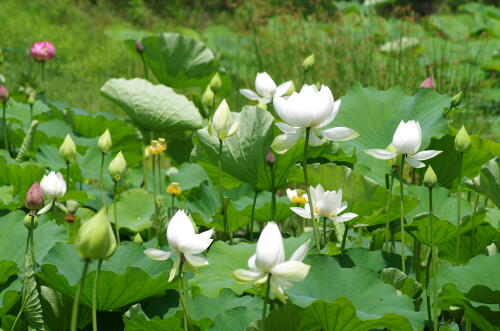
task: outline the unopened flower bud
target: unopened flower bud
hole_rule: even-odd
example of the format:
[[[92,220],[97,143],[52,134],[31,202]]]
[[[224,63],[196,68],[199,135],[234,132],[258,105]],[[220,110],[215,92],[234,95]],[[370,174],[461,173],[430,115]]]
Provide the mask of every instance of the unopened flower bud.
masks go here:
[[[135,48],[138,53],[142,53],[144,50],[144,46],[141,40],[137,40],[135,43]]]
[[[110,257],[114,252],[117,246],[115,237],[110,223],[107,218],[107,210],[104,208],[87,221],[80,227],[76,241],[76,245],[78,252],[82,259],[104,259]]]
[[[143,239],[140,234],[141,233],[137,233],[134,237],[133,240],[135,243],[139,243],[139,244],[143,243]]]
[[[74,142],[69,134],[67,134],[62,144],[59,149],[59,155],[60,155],[62,159],[69,163],[71,163],[75,161],[77,154],[76,146]]]
[[[215,95],[211,88],[210,89],[210,85],[208,85],[203,94],[201,100],[204,106],[208,108],[212,107],[213,105]]]
[[[420,84],[421,89],[422,88],[429,88],[433,89],[435,88],[434,81],[432,76],[431,76],[427,78]]]
[[[314,54],[311,54],[303,60],[302,66],[305,71],[307,71],[311,69],[314,66],[315,62],[315,58]]]
[[[463,96],[463,91],[461,91],[454,96],[453,97],[450,103],[451,108],[455,108],[459,106],[461,103]]]
[[[35,103],[36,99],[36,92],[33,88],[29,87],[28,86],[25,90],[25,94],[27,99],[27,103],[30,105],[32,105]]]
[[[167,187],[166,191],[168,194],[175,195],[180,195],[182,192],[182,190],[179,184],[175,182],[173,182]]]
[[[119,181],[124,174],[127,166],[127,164],[125,160],[121,151],[116,155],[116,156],[110,163],[108,167],[108,171],[110,175],[114,181]]]
[[[106,129],[103,134],[99,137],[98,142],[98,146],[102,152],[103,153],[109,153],[112,147],[112,140],[111,135],[109,129]]]
[[[27,194],[26,198],[24,202],[26,208],[30,210],[38,210],[44,205],[43,192],[40,186],[37,181],[35,181],[28,191]]]
[[[275,155],[271,152],[269,152],[266,156],[266,162],[268,166],[273,166],[275,164],[276,160],[276,159]]]
[[[462,126],[460,130],[458,132],[455,138],[455,149],[459,152],[464,152],[470,149],[471,145],[471,140],[464,126]]]
[[[54,45],[50,42],[44,41],[40,42],[36,42],[31,46],[30,53],[34,60],[41,62],[44,62],[49,61],[53,59],[55,55],[55,49]]]
[[[430,188],[434,186],[437,182],[437,178],[435,173],[430,165],[429,166],[426,171],[424,177],[423,182],[425,186]]]
[[[209,134],[218,138],[222,140],[235,134],[239,127],[239,121],[234,121],[228,105],[225,99],[224,99],[219,106],[215,112],[208,126]]]
[[[76,213],[80,206],[80,204],[78,201],[74,200],[69,200],[66,202],[67,216],[65,217],[65,221],[67,221],[71,223],[75,221],[74,214]]]
[[[4,103],[8,101],[9,97],[9,92],[8,88],[4,85],[0,85],[0,102],[4,102]]]
[[[38,224],[38,219],[36,215],[32,215],[28,214],[24,217],[23,221],[23,225],[28,229],[32,226],[32,230],[33,229],[37,228]]]
[[[216,73],[212,78],[209,85],[213,92],[218,92],[222,86],[222,82],[219,73]]]
[[[4,85],[6,84],[6,80],[4,76],[1,74],[0,75],[0,85]],[[1,48],[0,51],[1,53]]]

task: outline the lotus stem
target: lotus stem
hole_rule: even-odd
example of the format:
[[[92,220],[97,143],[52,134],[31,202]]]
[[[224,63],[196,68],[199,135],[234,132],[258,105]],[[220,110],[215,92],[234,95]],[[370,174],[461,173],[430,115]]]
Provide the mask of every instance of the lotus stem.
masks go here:
[[[275,217],[276,211],[276,196],[275,179],[275,175],[274,166],[272,165],[270,166],[271,170],[271,180],[272,184],[271,191],[271,219],[272,221],[276,221]]]
[[[158,190],[159,194],[162,194],[163,192],[162,178],[161,165],[161,154],[158,154],[157,158],[158,182]]]
[[[326,221],[327,223],[327,219],[326,217],[322,217],[323,223],[323,243],[325,247],[327,243],[327,226]]]
[[[93,284],[92,299],[92,319],[93,331],[97,331],[98,330],[97,325],[97,289],[101,267],[103,260],[104,259],[99,259],[98,262],[96,273]]]
[[[184,258],[185,257],[181,256],[181,260],[179,268],[179,275],[178,280],[179,292],[181,303],[183,307],[184,313],[184,330],[187,331],[191,331],[191,323],[186,297],[186,290],[183,279],[185,278],[185,274],[183,270],[184,264]]]
[[[345,246],[347,238],[349,228],[348,227],[346,223],[344,223],[345,227],[342,239],[341,246],[341,248],[342,252],[345,248]]]
[[[221,204],[222,212],[223,216],[224,228],[226,238],[229,238],[230,244],[233,244],[232,235],[230,231],[229,226],[225,201],[224,196],[224,191],[222,177],[222,160],[223,144],[223,140],[219,138],[219,149],[218,168],[218,172],[219,188]]]
[[[255,192],[252,207],[251,213],[250,234],[250,241],[253,242],[254,238],[254,220],[256,204],[258,194],[256,190]]]
[[[432,256],[431,260],[432,264],[433,278],[433,307],[434,327],[434,331],[438,331],[438,310],[435,306],[438,299],[438,286],[437,282],[438,260],[438,248],[435,242],[435,236],[433,226],[432,216],[433,212],[432,197],[432,187],[429,187],[429,219],[431,235],[431,241],[432,245],[431,250]],[[429,268],[429,266],[426,267]]]
[[[400,177],[400,216],[401,238],[401,252],[402,272],[406,274],[405,257],[405,252],[404,219],[404,195],[403,197],[404,192],[403,188],[404,184],[403,174],[404,172],[404,163],[405,155],[403,154],[401,158],[401,162],[399,171]]]
[[[175,194],[171,194],[171,204],[170,209],[169,218],[172,218],[175,213],[174,214],[175,208]]]
[[[84,266],[80,280],[79,284],[78,284],[74,300],[73,302],[71,320],[71,326],[70,330],[72,331],[76,331],[77,329],[78,320],[79,304],[81,293],[83,287],[87,272],[90,263],[90,259],[86,259],[84,262]]]
[[[100,177],[99,182],[102,204],[103,207],[106,207],[104,191],[103,175],[103,171],[105,158],[105,154],[103,151],[101,154]]]
[[[5,149],[8,153],[10,151],[8,137],[7,129],[6,110],[6,103],[5,101],[1,104],[3,104],[3,120],[2,125],[3,123],[3,129],[4,143]]]
[[[149,75],[147,65],[145,61],[144,54],[141,52],[140,54],[142,63],[143,65],[144,75],[146,80],[149,80]]]
[[[470,249],[472,255],[475,247],[474,237],[475,231],[475,222],[474,217],[476,214],[479,201],[480,195],[478,194],[475,201],[473,213],[471,220],[472,224],[471,235],[471,242]]]
[[[307,153],[309,141],[310,127],[306,128],[306,133],[304,149],[304,156],[303,165],[304,179],[306,191],[308,198],[309,209],[311,214],[311,220],[313,228],[314,236],[315,239],[317,252],[320,253],[321,248],[320,247],[320,241],[316,221],[314,214],[314,208],[312,204],[312,198],[311,194],[308,180],[307,167]]]
[[[429,292],[429,288],[428,288],[430,276],[430,270],[432,267],[432,250],[433,248],[431,246],[430,251],[427,260],[425,278],[426,301],[427,309],[427,315],[429,323],[433,321],[432,316],[431,310],[432,308],[431,300],[431,296]]]
[[[45,91],[45,61],[41,61],[41,72],[42,84]]]
[[[386,230],[385,244],[387,251],[390,251],[390,246],[389,242],[390,238],[390,214],[392,202],[392,194],[394,179],[395,176],[393,168],[391,168],[391,172],[390,179],[388,194],[387,209]]]
[[[265,321],[267,314],[267,309],[271,284],[270,285],[272,275],[270,274],[269,273],[266,283],[266,290],[263,304],[262,319],[261,318],[262,324],[262,330],[265,331],[266,329],[266,325]]]
[[[31,216],[30,224],[29,228],[28,239],[30,245],[32,260],[33,266],[37,265],[36,264],[35,254],[34,239],[34,219],[35,215]]]
[[[70,180],[70,164],[67,160],[66,165],[66,181],[68,186],[69,186]]]
[[[114,213],[115,233],[117,244],[120,245],[120,240],[119,229],[117,213],[117,199],[118,201],[117,195],[118,181],[114,181],[114,187],[113,194],[114,204],[113,202]]]
[[[33,103],[30,103],[30,123],[34,122],[33,121],[33,105],[34,107]]]
[[[463,152],[461,152],[459,156],[459,163],[458,161],[459,169],[458,179],[457,198],[457,221],[456,226],[457,230],[456,251],[455,265],[459,265],[460,253],[460,240],[461,234],[460,236],[461,226],[461,180],[462,170],[463,156]]]

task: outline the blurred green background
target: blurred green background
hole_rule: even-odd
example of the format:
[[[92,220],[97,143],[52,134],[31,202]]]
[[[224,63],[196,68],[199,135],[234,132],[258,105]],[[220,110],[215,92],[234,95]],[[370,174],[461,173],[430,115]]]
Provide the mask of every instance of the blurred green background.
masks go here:
[[[96,112],[118,110],[100,95],[99,88],[110,78],[144,76],[140,58],[133,48],[126,45],[125,40],[162,32],[177,32],[202,41],[219,56],[226,78],[225,94],[234,112],[247,102],[237,91],[241,88],[254,88],[255,73],[266,70],[278,83],[291,79],[299,86],[302,76],[301,62],[311,53],[315,53],[316,65],[308,79],[309,83],[321,82],[330,86],[336,97],[344,95],[349,87],[356,82],[383,90],[399,84],[411,95],[426,77],[434,76],[437,91],[452,95],[464,90],[465,103],[452,117],[455,127],[467,122],[469,132],[495,138],[500,130],[500,85],[497,77],[500,67],[500,9],[494,6],[495,1],[472,2],[468,1],[357,1],[295,0],[269,1],[217,0],[213,1],[107,0],[33,0],[21,2],[14,0],[0,0],[0,46],[4,55],[0,71],[4,76],[11,91],[27,85],[35,85],[40,68],[29,58],[28,49],[33,42],[44,40],[54,42],[57,57],[46,66],[48,100],[64,100],[68,105]],[[410,42],[400,47],[389,44],[402,38]],[[204,91],[180,91],[197,97]]]

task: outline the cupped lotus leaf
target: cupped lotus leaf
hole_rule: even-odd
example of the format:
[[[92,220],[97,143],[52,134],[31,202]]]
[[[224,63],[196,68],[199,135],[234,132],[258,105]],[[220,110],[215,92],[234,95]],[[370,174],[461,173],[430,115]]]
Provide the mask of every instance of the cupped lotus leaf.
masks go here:
[[[174,88],[183,87],[205,87],[213,74],[219,70],[219,63],[212,51],[201,42],[192,38],[176,33],[163,33],[158,35],[146,37],[141,40],[144,47],[143,56],[147,65],[161,83]]]
[[[149,131],[172,130],[177,131],[201,128],[202,118],[196,106],[183,95],[177,94],[172,88],[162,85],[155,85],[143,79],[136,78],[128,80],[123,78],[108,80],[101,89],[101,93],[120,107],[129,115],[133,122],[144,130]]]
[[[136,189],[132,189],[125,191],[121,194],[119,199],[116,203],[117,220],[120,227],[136,233],[150,228],[152,224],[152,220],[155,210],[153,198],[153,194],[142,189],[138,188]],[[114,206],[110,206],[108,219],[113,224],[115,219],[114,210],[115,210]]]
[[[471,184],[467,183],[467,186],[472,189],[479,193],[483,194],[490,199],[500,209],[500,174],[498,161],[494,160],[490,160],[481,168],[480,173],[479,183]]]

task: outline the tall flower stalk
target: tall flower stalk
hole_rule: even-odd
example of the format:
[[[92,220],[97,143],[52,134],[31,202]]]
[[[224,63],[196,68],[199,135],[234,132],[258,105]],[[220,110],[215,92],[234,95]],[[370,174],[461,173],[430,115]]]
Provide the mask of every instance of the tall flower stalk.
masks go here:
[[[179,294],[184,313],[184,330],[187,331],[191,331],[192,329],[190,316],[187,301],[187,295],[188,297],[187,291],[184,280],[186,276],[184,270],[184,257],[181,257],[181,259],[179,267],[179,275],[178,280]]]
[[[307,164],[307,151],[309,143],[309,139],[310,127],[306,128],[306,135],[304,149],[303,168],[304,180],[308,201],[309,209],[311,213],[311,219],[316,247],[318,254],[321,250],[320,241],[317,226],[316,219],[314,216],[314,208],[308,179]]]
[[[391,167],[391,172],[389,181],[388,197],[387,206],[386,225],[386,229],[385,244],[387,251],[390,251],[390,243],[389,245],[391,231],[390,230],[390,217],[392,202],[392,193],[393,187],[396,168],[395,166]]]
[[[81,292],[84,285],[85,280],[89,265],[91,260],[89,259],[85,259],[84,261],[84,265],[82,273],[77,288],[75,296],[72,307],[72,311],[70,329],[72,331],[76,331],[77,329],[79,310],[79,303],[81,295]]]
[[[401,157],[401,162],[399,171],[400,189],[400,220],[401,242],[401,257],[402,269],[403,273],[406,273],[405,256],[405,240],[404,217],[404,180],[403,176],[404,172],[404,162],[405,156],[404,153]]]
[[[0,84],[0,101],[2,104],[3,113],[2,120],[3,137],[5,150],[8,152],[10,152],[9,144],[8,139],[7,125],[6,114],[6,110],[7,102],[9,98],[9,91],[6,86]]]
[[[219,138],[219,149],[218,168],[219,194],[220,196],[221,210],[223,218],[224,230],[226,238],[228,238],[231,244],[233,239],[232,234],[229,227],[227,214],[227,210],[224,195],[224,190],[222,176],[222,162],[223,144],[223,140]]]
[[[92,294],[92,319],[93,331],[97,331],[98,330],[97,325],[97,288],[99,280],[99,277],[103,260],[104,259],[98,259],[98,263],[96,273],[94,280]]]

